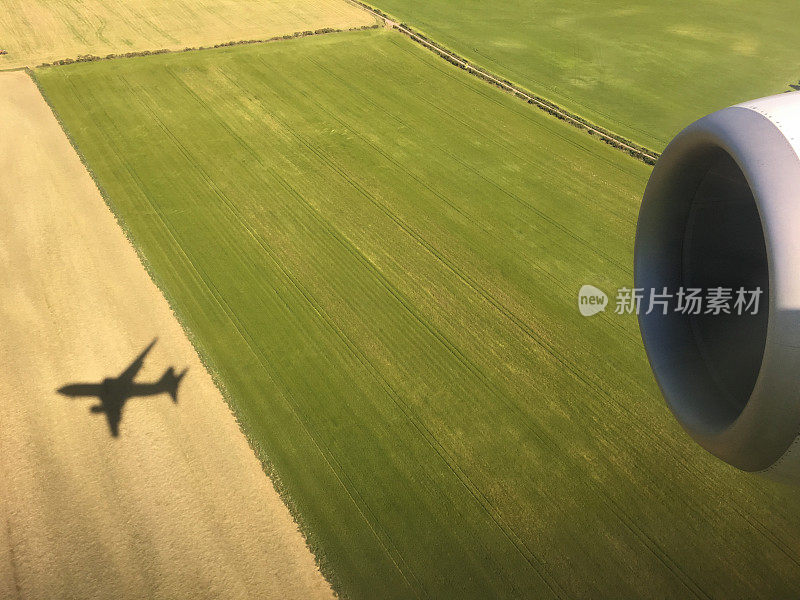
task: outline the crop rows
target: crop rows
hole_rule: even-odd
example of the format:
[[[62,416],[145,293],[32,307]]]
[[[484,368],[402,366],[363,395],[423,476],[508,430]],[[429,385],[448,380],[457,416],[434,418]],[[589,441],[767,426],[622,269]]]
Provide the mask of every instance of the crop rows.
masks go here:
[[[797,587],[798,502],[776,486],[741,478],[697,449],[669,418],[651,380],[632,317],[605,314],[586,320],[577,311],[574,294],[584,282],[607,290],[631,283],[630,254],[638,198],[648,174],[646,166],[450,67],[396,33],[376,30],[216,50],[144,57],[117,69],[105,60],[37,71],[40,84],[203,355],[217,374],[248,437],[277,476],[286,498],[337,589],[354,597],[639,597],[654,589],[675,598],[761,594],[778,597]]]

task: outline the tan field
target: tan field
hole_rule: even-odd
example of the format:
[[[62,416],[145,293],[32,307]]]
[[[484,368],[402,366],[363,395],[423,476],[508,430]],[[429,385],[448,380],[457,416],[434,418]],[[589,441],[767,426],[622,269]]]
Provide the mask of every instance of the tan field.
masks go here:
[[[289,513],[246,442],[228,408],[162,296],[145,271],[32,81],[22,72],[0,73],[0,270],[0,366],[0,598],[332,598],[332,594]],[[166,393],[131,399],[124,405],[118,438],[112,437],[104,415],[89,412],[98,399],[64,396],[55,391],[66,384],[98,382],[107,377],[117,377],[156,336],[157,341],[135,381],[156,382],[167,367],[189,370],[178,389],[176,405]]]
[[[133,2],[125,0],[4,0],[0,6],[0,50],[8,53],[0,56],[0,69],[31,66],[86,54],[101,56],[146,50],[179,49],[240,40],[262,39],[294,32],[328,27],[342,29],[372,24],[376,21],[366,12],[342,0],[137,0]]]

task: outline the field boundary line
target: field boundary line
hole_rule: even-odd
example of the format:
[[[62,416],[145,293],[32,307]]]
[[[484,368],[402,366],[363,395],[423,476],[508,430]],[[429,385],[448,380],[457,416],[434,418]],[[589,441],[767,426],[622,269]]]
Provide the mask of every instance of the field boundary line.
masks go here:
[[[461,56],[414,30],[408,25],[392,18],[378,9],[360,0],[347,0],[352,3],[359,6],[384,22],[387,27],[398,31],[450,63],[536,107],[561,120],[599,139],[609,145],[624,152],[648,165],[654,165],[661,154],[604,128],[593,124],[577,114],[569,111],[557,104],[531,92],[481,67],[476,66]]]
[[[344,29],[327,27],[314,30],[303,30],[263,39],[237,40],[218,43],[210,46],[201,46],[172,49],[163,48],[154,50],[146,50],[101,56],[91,54],[79,55],[75,58],[66,58],[42,63],[36,66],[35,69],[68,65],[78,63],[91,62],[124,58],[131,58],[155,55],[169,54],[216,49],[233,46],[271,43],[312,36],[377,29],[382,26],[377,23],[370,25],[357,26]],[[9,69],[0,69],[0,71],[28,70],[32,67],[17,67]],[[383,18],[375,15],[379,19]]]
[[[262,466],[262,470],[268,478],[299,529],[304,541],[323,577],[339,598],[349,598],[340,578],[310,525],[290,493],[265,446],[247,429],[250,421],[236,403],[224,382],[221,370],[189,326],[174,297],[169,293],[165,284],[158,275],[135,238],[128,224],[100,182],[98,177],[37,78],[35,69],[28,67],[13,70],[23,70],[32,80],[82,164],[88,173],[106,205],[114,217],[128,242],[133,248],[148,275],[168,303],[169,307],[214,384],[221,394],[239,429]],[[230,321],[255,359],[263,365],[263,355],[251,345],[251,335],[243,335],[237,320],[233,318],[226,303],[220,302],[218,291],[210,285],[191,260],[183,254],[201,286],[206,288],[225,316]],[[316,447],[348,494],[348,490],[325,455],[317,440],[297,415],[292,399],[282,394],[288,407],[297,420],[302,430]],[[274,372],[270,369],[264,369],[267,376],[274,382]],[[138,182],[139,178],[129,171],[130,176]],[[168,234],[174,238],[174,232],[167,227]],[[161,214],[156,212],[159,219],[163,221]]]

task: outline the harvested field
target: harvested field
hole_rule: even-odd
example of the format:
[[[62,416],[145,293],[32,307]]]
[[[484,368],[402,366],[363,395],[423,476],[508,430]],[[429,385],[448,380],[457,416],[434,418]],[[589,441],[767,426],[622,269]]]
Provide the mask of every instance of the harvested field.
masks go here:
[[[331,594],[298,530],[157,287],[151,281],[32,81],[22,72],[0,73],[0,270],[2,276],[0,362],[0,598],[332,598]],[[119,438],[111,437],[103,415],[89,412],[96,399],[64,397],[55,391],[64,385],[116,377],[154,337],[158,339],[136,380],[154,382],[168,366],[189,370],[178,389],[176,405],[167,394],[131,398],[124,407]]]
[[[372,24],[376,21],[367,13],[342,0],[139,0],[135,2],[120,0],[5,0],[2,5],[0,20],[0,50],[7,50],[7,55],[0,55],[0,69],[27,66],[90,54],[102,56],[147,50],[208,46],[229,41],[260,39],[307,30],[326,28],[344,29]]]
[[[354,598],[648,598],[785,598],[800,594],[800,499],[795,491],[735,471],[701,451],[675,423],[657,392],[640,344],[635,317],[607,312],[587,320],[577,312],[578,287],[589,282],[610,293],[631,281],[631,254],[637,209],[648,167],[453,67],[394,31],[375,30],[267,44],[142,58],[119,64],[109,61],[38,70],[37,77],[186,324],[223,379],[245,429],[272,461],[323,564],[337,588]]]

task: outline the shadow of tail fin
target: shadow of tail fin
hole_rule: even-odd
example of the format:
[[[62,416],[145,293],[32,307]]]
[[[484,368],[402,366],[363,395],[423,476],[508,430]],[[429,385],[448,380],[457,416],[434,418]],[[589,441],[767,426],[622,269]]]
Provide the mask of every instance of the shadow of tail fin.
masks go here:
[[[165,390],[169,393],[174,403],[177,403],[177,393],[180,382],[186,374],[189,368],[183,370],[182,372],[176,375],[173,367],[169,367],[165,372],[160,381],[160,385],[164,386]]]

